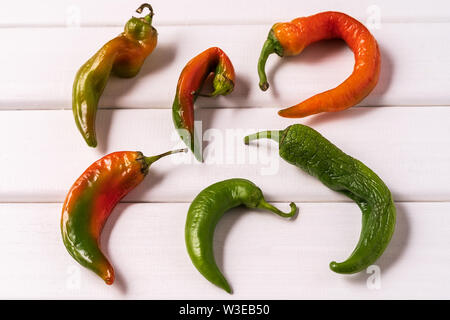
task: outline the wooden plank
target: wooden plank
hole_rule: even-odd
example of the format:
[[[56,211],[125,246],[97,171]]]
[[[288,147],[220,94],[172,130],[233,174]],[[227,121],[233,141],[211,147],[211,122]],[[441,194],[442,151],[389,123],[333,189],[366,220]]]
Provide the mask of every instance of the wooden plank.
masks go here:
[[[261,187],[271,201],[348,201],[348,199],[324,187],[320,182],[279,158],[276,143],[261,141],[258,149],[255,145],[245,146],[242,141],[244,134],[266,129],[282,129],[293,123],[301,122],[313,127],[349,154],[359,159],[376,172],[387,183],[397,201],[450,201],[450,185],[447,180],[450,175],[450,125],[450,107],[385,107],[381,108],[354,108],[335,114],[328,114],[298,121],[277,117],[275,109],[197,109],[196,119],[202,122],[206,163],[202,164],[195,161],[191,154],[171,156],[154,164],[147,179],[125,199],[126,201],[163,202],[191,201],[198,192],[208,185],[224,179],[236,177],[248,178]],[[162,109],[134,110],[108,110],[99,111],[97,122],[100,145],[97,149],[88,148],[76,129],[71,111],[0,111],[0,132],[1,140],[0,166],[3,170],[0,181],[0,202],[62,202],[68,190],[77,177],[94,161],[108,153],[121,150],[140,150],[149,155],[184,146],[172,126],[171,111]]]
[[[133,79],[112,78],[108,84],[100,102],[102,107],[139,108],[171,108],[178,78],[186,62],[208,47],[219,46],[227,52],[234,64],[237,73],[236,90],[224,99],[199,99],[198,104],[205,106],[247,107],[288,107],[322,91],[332,88],[342,82],[350,73],[353,68],[354,60],[352,53],[344,44],[338,41],[325,42],[314,45],[297,57],[281,59],[275,56],[270,58],[267,67],[271,88],[265,93],[259,89],[256,68],[258,56],[270,26],[266,25],[251,26],[183,26],[158,28],[161,39],[156,50],[145,64],[139,76]],[[56,28],[30,29],[0,29],[0,36],[8,46],[4,46],[0,55],[2,70],[0,77],[0,109],[58,109],[71,107],[71,94],[73,79],[78,68],[108,40],[120,32],[121,27],[72,29]],[[360,104],[366,106],[389,105],[450,105],[450,97],[447,90],[450,85],[450,78],[444,70],[450,69],[450,43],[441,39],[450,32],[450,23],[432,24],[396,24],[388,23],[374,33],[379,42],[383,58],[381,76],[378,87]],[[11,63],[12,57],[21,63]],[[414,40],[407,36],[414,33]]]
[[[155,22],[160,25],[174,24],[178,25],[189,24],[235,24],[268,23],[289,20],[299,16],[304,16],[323,11],[335,10],[345,12],[365,22],[369,22],[379,19],[383,22],[402,22],[407,21],[434,22],[449,21],[449,5],[447,0],[434,0],[432,5],[422,1],[409,1],[406,6],[402,1],[379,0],[375,2],[370,0],[338,2],[333,0],[323,0],[319,2],[280,0],[275,4],[269,0],[255,0],[247,1],[231,0],[217,8],[209,0],[197,0],[193,2],[154,0],[150,1],[156,11]],[[32,0],[24,0],[19,2],[11,1],[3,1],[0,6],[0,26],[89,26],[122,25],[127,18],[132,15],[141,2],[110,1],[104,0],[97,1],[81,0],[76,1],[66,0],[48,0],[39,3]]]
[[[234,289],[235,294],[229,295],[207,282],[193,267],[185,249],[184,238],[185,217],[189,204],[162,203],[158,204],[120,204],[106,225],[102,239],[106,251],[117,272],[117,282],[111,287],[107,286],[90,271],[79,266],[69,255],[62,244],[59,227],[61,204],[0,204],[0,249],[6,259],[0,266],[0,298],[65,299],[334,299],[449,299],[450,285],[448,274],[449,255],[443,254],[450,244],[448,234],[450,230],[450,203],[397,203],[398,216],[396,232],[384,255],[376,263],[379,269],[350,276],[335,274],[327,268],[330,261],[344,259],[350,254],[359,236],[361,215],[356,205],[348,203],[299,203],[300,215],[292,221],[263,212],[246,209],[236,209],[226,214],[217,227],[215,241],[215,251],[218,263]],[[279,208],[286,209],[288,203],[276,203]]]

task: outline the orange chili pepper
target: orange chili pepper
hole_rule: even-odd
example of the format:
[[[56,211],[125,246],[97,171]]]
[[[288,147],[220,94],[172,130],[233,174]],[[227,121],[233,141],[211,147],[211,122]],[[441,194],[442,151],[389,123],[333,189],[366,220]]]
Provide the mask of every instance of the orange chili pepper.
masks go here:
[[[355,19],[343,13],[337,12],[324,12],[311,16],[298,18],[286,23],[276,23],[270,31],[261,53],[258,64],[258,71],[260,79],[260,87],[264,92],[269,86],[264,69],[269,54],[276,53],[281,57],[297,55],[310,44],[325,39],[342,38],[354,52],[355,64],[353,72],[345,81],[335,88],[316,95],[296,105],[279,111],[279,115],[288,118],[299,118],[322,112],[331,112],[340,111],[351,107],[363,100],[376,86],[379,76],[381,62],[379,49],[376,40],[365,26]]]

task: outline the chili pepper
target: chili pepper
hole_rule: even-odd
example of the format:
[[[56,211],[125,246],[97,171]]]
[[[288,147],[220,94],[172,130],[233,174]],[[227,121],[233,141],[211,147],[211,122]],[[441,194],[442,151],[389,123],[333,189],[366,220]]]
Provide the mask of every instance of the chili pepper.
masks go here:
[[[213,85],[214,91],[208,96],[213,97],[219,95],[227,95],[233,90],[234,86],[235,74],[233,66],[227,55],[219,47],[213,47],[204,51],[189,61],[182,71],[179,78],[177,86],[176,93],[172,108],[172,112],[174,124],[181,138],[194,154],[198,161],[202,161],[201,147],[199,139],[194,129],[194,103],[207,77],[213,73]]]
[[[213,243],[214,231],[218,222],[225,212],[237,206],[244,205],[249,208],[257,208],[269,210],[282,217],[293,217],[298,209],[294,203],[290,203],[291,212],[286,214],[265,201],[261,189],[249,180],[236,178],[218,182],[202,190],[196,197],[191,204],[188,213],[185,228],[185,239],[188,252],[191,259],[194,265],[203,276],[212,283],[225,290],[226,292],[231,293],[231,289],[227,281],[217,266],[214,258],[213,247]]]
[[[148,172],[151,164],[162,157],[175,153],[188,151],[186,149],[167,152],[156,156],[146,157],[140,152],[133,152],[129,151],[112,153],[93,163],[75,182],[68,193],[62,209],[61,228],[64,245],[73,258],[85,267],[95,272],[108,284],[112,284],[114,280],[114,270],[110,263],[101,251],[99,247],[100,234],[107,219],[118,202],[144,179]]]
[[[80,132],[88,145],[95,148],[97,144],[95,126],[95,121],[98,103],[105,87],[111,72],[120,77],[125,78],[130,78],[136,76],[140,70],[145,60],[152,52],[156,46],[157,42],[157,30],[152,26],[153,8],[148,4],[142,4],[136,11],[141,14],[144,8],[148,8],[151,12],[143,18],[132,17],[125,25],[124,32],[107,43],[79,69],[76,75],[73,86],[72,108],[76,124]]]
[[[325,39],[339,38],[345,41],[355,54],[355,64],[352,74],[341,84],[335,88],[316,95],[296,105],[279,111],[279,115],[288,118],[299,118],[327,111],[333,112],[343,110],[351,107],[363,100],[376,86],[379,76],[381,62],[379,49],[376,40],[365,26],[355,19],[343,13],[337,12],[324,12],[310,16],[298,18],[286,23],[276,23],[271,29],[261,52],[258,64],[258,70],[260,81],[260,88],[264,91],[268,89],[269,85],[266,78],[265,69],[266,60],[270,54],[275,53],[281,57],[297,55],[305,48],[312,43]]]
[[[342,263],[330,262],[330,268],[337,273],[355,273],[363,270],[375,262],[381,255],[387,246],[393,234],[395,228],[396,210],[390,191],[381,179],[371,170],[361,162],[346,154],[315,130],[305,125],[296,124],[279,131],[269,131],[261,132],[245,137],[245,143],[264,137],[279,141],[279,154],[285,160],[319,179],[324,184],[331,189],[345,195],[357,203],[362,212],[362,228],[359,241],[350,257]]]

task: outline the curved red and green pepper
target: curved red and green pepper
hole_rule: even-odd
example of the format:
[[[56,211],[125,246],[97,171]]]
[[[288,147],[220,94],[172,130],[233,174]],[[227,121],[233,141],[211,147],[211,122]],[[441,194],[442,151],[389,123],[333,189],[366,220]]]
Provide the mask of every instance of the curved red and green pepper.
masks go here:
[[[287,162],[296,166],[318,179],[329,188],[345,195],[357,203],[362,212],[362,228],[359,241],[350,257],[344,261],[339,263],[332,261],[329,266],[334,272],[347,274],[359,272],[371,265],[380,257],[388,245],[395,230],[396,210],[390,191],[381,179],[370,169],[361,162],[346,154],[315,130],[305,125],[296,124],[288,127],[284,130],[276,131],[264,131],[245,137],[245,143],[261,138],[269,138],[279,142],[279,154]]]
[[[186,149],[167,152],[156,156],[146,157],[140,152],[134,152],[128,151],[111,153],[92,164],[75,182],[68,193],[62,209],[61,226],[62,237],[65,247],[75,260],[85,267],[95,272],[108,284],[112,284],[114,280],[114,269],[99,247],[100,235],[104,225],[117,203],[134,188],[141,183],[147,174],[152,163],[165,156],[175,153],[188,151]]]
[[[213,251],[213,242],[214,232],[217,224],[225,212],[237,206],[244,205],[249,208],[258,208],[268,210],[282,217],[293,217],[298,209],[294,203],[290,203],[291,210],[288,214],[283,212],[265,201],[262,191],[255,184],[248,180],[244,179],[235,178],[218,182],[202,190],[191,203],[186,220],[185,231],[185,237],[186,247],[193,264],[202,275],[212,283],[225,290],[226,292],[231,293],[231,288],[216,264]]]
[[[72,101],[72,109],[77,127],[88,145],[95,148],[97,144],[95,125],[96,114],[99,100],[103,92],[111,72],[120,77],[124,78],[128,78],[136,76],[140,70],[145,60],[152,52],[156,46],[157,42],[157,30],[152,26],[153,8],[148,4],[143,4],[136,11],[141,14],[144,8],[148,8],[151,12],[144,17],[140,18],[132,17],[125,25],[124,32],[107,43],[78,70],[73,84]]]
[[[227,55],[219,47],[212,47],[199,54],[187,63],[180,75],[177,86],[176,93],[172,108],[173,122],[181,138],[194,154],[198,161],[202,162],[201,142],[194,129],[194,103],[207,77],[212,73],[214,74],[213,83],[214,91],[208,96],[213,97],[219,95],[227,95],[234,89],[235,74],[233,66]]]

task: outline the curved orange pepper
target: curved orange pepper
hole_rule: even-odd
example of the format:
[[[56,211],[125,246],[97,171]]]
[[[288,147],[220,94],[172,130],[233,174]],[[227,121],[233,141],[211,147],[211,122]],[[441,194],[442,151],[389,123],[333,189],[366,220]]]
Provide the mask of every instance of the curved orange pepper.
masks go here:
[[[268,56],[272,53],[276,53],[280,56],[290,56],[299,54],[305,48],[312,43],[325,39],[339,38],[344,40],[354,53],[355,63],[353,72],[345,81],[335,88],[318,94],[296,105],[279,111],[279,115],[288,118],[299,118],[322,112],[331,112],[340,111],[351,107],[363,100],[373,89],[376,85],[379,77],[381,61],[379,49],[376,40],[365,26],[355,19],[343,13],[337,12],[323,12],[311,16],[298,18],[286,23],[276,23],[272,28],[265,43],[260,56],[258,66],[258,71],[260,79],[260,87],[264,92],[269,86],[264,69]]]

